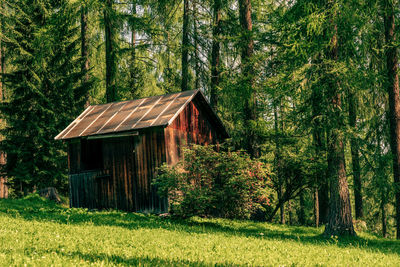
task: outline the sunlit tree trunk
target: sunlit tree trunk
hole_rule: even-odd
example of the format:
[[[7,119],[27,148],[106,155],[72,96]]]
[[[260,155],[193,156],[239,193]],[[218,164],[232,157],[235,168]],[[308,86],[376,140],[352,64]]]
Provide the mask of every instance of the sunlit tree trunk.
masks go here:
[[[221,23],[221,12],[222,4],[221,0],[214,0],[213,11],[213,38],[212,42],[211,63],[211,88],[210,101],[213,108],[217,111],[218,101],[218,91],[220,79],[220,45]]]
[[[254,65],[253,61],[254,43],[252,35],[251,0],[239,0],[239,16],[242,29],[241,52],[241,60],[243,80],[244,82],[241,89],[245,91],[242,93],[244,104],[244,123],[246,134],[246,147],[248,152],[252,158],[259,157],[259,148],[257,147],[256,136],[253,128],[251,122],[257,120],[256,104],[256,100],[254,86]]]
[[[132,21],[130,26],[131,34],[131,41],[130,45],[131,53],[131,58],[129,64],[129,85],[131,92],[131,96],[133,99],[137,97],[137,91],[136,78],[138,74],[135,72],[137,72],[136,63],[136,27],[134,22],[136,18],[136,0],[133,0],[132,3],[132,11],[131,9]]]
[[[319,214],[320,214],[319,209],[319,201],[318,190],[317,186],[314,190],[313,199],[314,197],[314,223],[315,227],[319,227],[319,219],[320,221]]]
[[[306,223],[305,208],[305,193],[303,190],[300,194],[299,201],[299,206],[298,220],[301,225],[304,225]]]
[[[313,144],[315,152],[315,157],[317,162],[320,162],[326,158],[325,132],[324,123],[322,119],[323,116],[322,109],[323,94],[318,85],[317,85],[312,88],[311,103],[312,101],[312,111],[313,125],[312,123]],[[321,224],[326,223],[327,219],[328,212],[329,206],[329,189],[327,175],[325,171],[319,169],[316,173],[314,191],[314,223],[317,228]],[[319,55],[316,61],[316,65],[321,65],[321,59]]]
[[[88,37],[88,12],[87,3],[82,3],[81,10],[81,50],[82,64],[81,69],[84,74],[83,81],[83,83],[87,83],[89,80],[89,58]],[[85,103],[84,107],[87,108],[90,104],[90,94],[89,90],[88,90],[85,97]]]
[[[104,19],[105,34],[105,38],[106,70],[106,98],[107,102],[112,102],[117,100],[116,83],[116,53],[115,48],[116,50],[115,43],[115,23],[113,23],[114,19],[113,4],[113,0],[106,0],[105,2]]]
[[[280,222],[281,224],[285,224],[285,206],[284,201],[281,201],[283,197],[283,178],[281,172],[282,165],[281,150],[280,142],[279,137],[279,131],[278,112],[277,107],[278,106],[274,105],[274,116],[275,138],[275,167],[277,178],[277,189],[278,201],[280,201],[279,209],[280,211]]]
[[[2,41],[2,39],[0,36],[0,102],[3,102],[5,98],[5,85],[4,81],[5,65],[5,46]],[[0,198],[8,198],[8,193],[7,178],[5,174],[1,172],[0,175]],[[0,151],[0,165],[3,166],[6,164],[6,154],[2,151]],[[4,33],[4,25],[1,14],[0,17],[0,27],[1,33]],[[0,10],[3,11],[4,9],[4,1],[0,0]]]
[[[200,87],[200,81],[201,73],[200,66],[199,47],[198,43],[199,39],[197,20],[198,19],[197,14],[198,10],[197,9],[197,0],[193,1],[193,11],[192,9],[193,15],[193,37],[194,45],[193,43],[194,51],[194,60],[195,80],[195,89],[199,89]]]
[[[189,0],[184,0],[183,5],[183,17],[182,38],[182,59],[181,57],[182,63],[182,77],[181,90],[184,91],[189,90],[189,84],[188,86],[189,76],[189,61],[188,63],[189,57],[189,51],[190,47],[189,40]]]
[[[329,236],[355,235],[352,218],[349,192],[348,187],[345,164],[344,145],[344,137],[341,128],[343,123],[342,108],[342,98],[336,78],[329,73],[327,88],[327,94],[329,106],[329,124],[327,140],[328,140],[328,171],[330,186],[330,200],[328,220],[325,230],[324,235]],[[338,51],[337,26],[335,21],[336,17],[336,12],[332,10],[332,14],[331,24],[333,29],[328,56],[331,61],[337,61],[338,55]],[[330,7],[335,9],[333,1],[330,1]]]
[[[356,219],[361,219],[363,216],[363,211],[362,188],[360,166],[359,151],[358,142],[356,137],[351,137],[350,141],[352,160],[353,175],[354,187],[355,209],[355,213]],[[348,100],[349,102],[349,120],[350,126],[355,130],[357,126],[357,113],[356,104],[353,93],[349,92]]]

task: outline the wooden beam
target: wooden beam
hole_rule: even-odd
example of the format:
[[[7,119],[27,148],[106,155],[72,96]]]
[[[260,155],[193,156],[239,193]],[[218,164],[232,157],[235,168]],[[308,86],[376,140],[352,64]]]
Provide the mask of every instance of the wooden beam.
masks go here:
[[[87,139],[90,140],[100,139],[113,138],[117,138],[133,136],[137,136],[139,135],[138,131],[134,131],[134,132],[125,133],[113,134],[106,134],[102,135],[88,136]]]

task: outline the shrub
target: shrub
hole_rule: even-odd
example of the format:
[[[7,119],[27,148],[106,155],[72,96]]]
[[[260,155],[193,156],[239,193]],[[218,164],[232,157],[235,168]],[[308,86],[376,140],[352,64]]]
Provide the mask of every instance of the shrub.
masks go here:
[[[266,209],[269,205],[270,187],[269,173],[266,164],[255,160],[250,159],[248,155],[242,152],[217,152],[213,146],[202,146],[194,145],[190,148],[184,149],[184,158],[174,166],[163,165],[160,169],[160,173],[157,177],[154,182],[158,189],[158,193],[164,197],[168,197],[170,212],[175,215],[183,217],[198,216],[209,216],[229,218],[250,218],[251,215]]]

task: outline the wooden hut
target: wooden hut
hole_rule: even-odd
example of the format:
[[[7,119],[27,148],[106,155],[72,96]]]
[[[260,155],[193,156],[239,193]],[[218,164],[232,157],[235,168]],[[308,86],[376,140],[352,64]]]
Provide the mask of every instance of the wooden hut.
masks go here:
[[[213,111],[206,99],[200,90],[188,91],[141,99],[90,106],[71,123],[68,127],[55,137],[56,140],[66,140],[68,144],[68,158],[70,193],[70,206],[101,209],[111,208],[129,211],[150,212],[166,212],[168,208],[166,199],[160,199],[151,183],[157,168],[164,163],[175,164],[181,156],[181,147],[187,144],[192,143],[204,145],[217,143],[227,137],[227,133],[221,121]]]

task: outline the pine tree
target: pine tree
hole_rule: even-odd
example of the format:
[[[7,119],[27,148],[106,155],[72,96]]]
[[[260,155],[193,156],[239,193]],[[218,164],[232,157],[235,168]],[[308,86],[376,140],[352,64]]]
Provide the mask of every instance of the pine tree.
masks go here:
[[[77,115],[84,103],[86,93],[81,81],[83,77],[80,66],[78,28],[75,23],[79,13],[79,9],[72,6],[66,1],[50,2],[44,1],[23,1],[9,2],[8,8],[17,12],[9,12],[14,15],[7,18],[14,26],[7,34],[6,48],[14,55],[10,61],[14,69],[7,73],[6,78],[10,93],[9,100],[1,106],[1,111],[7,123],[6,127],[2,132],[7,138],[1,142],[1,147],[8,155],[6,170],[10,178],[10,182],[17,194],[24,194],[38,188],[49,186],[55,186],[65,192],[67,183],[66,174],[66,160],[65,147],[62,143],[54,141],[54,137]]]

